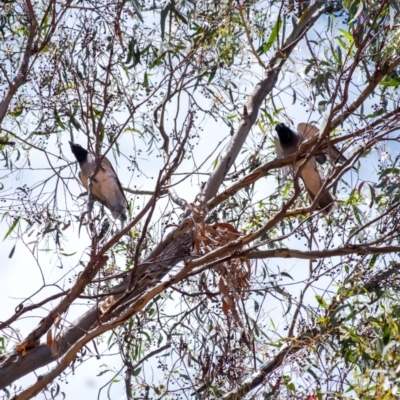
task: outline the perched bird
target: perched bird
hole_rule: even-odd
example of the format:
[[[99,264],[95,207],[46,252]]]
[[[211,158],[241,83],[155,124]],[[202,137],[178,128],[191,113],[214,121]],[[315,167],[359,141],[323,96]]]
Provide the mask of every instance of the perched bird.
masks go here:
[[[316,166],[316,157],[314,156],[309,159],[305,165],[303,165],[304,159],[297,161],[294,166],[294,173],[298,170],[299,166],[302,165],[300,175],[311,199],[314,200],[323,185],[323,183]],[[300,144],[305,138],[301,133],[292,130],[284,124],[280,122],[275,128],[277,132],[281,149],[284,156],[288,156],[296,153]],[[329,212],[333,205],[334,200],[330,192],[325,190],[319,200],[318,207],[319,209],[323,209],[325,212]],[[319,161],[322,161],[322,156]]]
[[[109,160],[106,157],[102,158],[100,166],[96,175],[92,180],[92,194],[94,198],[110,210],[115,219],[119,218],[122,222],[126,220],[127,201],[120,182]],[[95,156],[78,144],[70,142],[71,150],[80,165],[79,177],[84,187],[88,190],[88,176],[92,175],[96,168],[96,161]]]

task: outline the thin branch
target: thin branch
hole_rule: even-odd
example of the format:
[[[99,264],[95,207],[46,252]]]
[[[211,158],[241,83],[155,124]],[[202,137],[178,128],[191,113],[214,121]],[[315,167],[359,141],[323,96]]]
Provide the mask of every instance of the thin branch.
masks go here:
[[[0,330],[6,328],[23,314],[27,312],[38,308],[50,301],[54,300],[60,297],[65,296],[68,292],[69,291],[66,292],[62,292],[48,297],[42,301],[41,301],[37,303],[26,306],[25,307],[22,303],[18,309],[17,309],[15,314],[7,320],[3,322],[0,322]]]
[[[154,195],[155,193],[154,191],[142,190],[137,190],[124,187],[122,187],[123,190],[129,193],[136,195]],[[166,190],[161,189],[159,192],[160,195],[163,195],[168,193],[168,191]]]
[[[29,33],[24,52],[21,64],[14,79],[10,84],[4,97],[0,104],[0,126],[8,110],[9,105],[13,97],[21,85],[22,85],[26,82],[29,68],[29,61],[31,56],[33,52],[33,45],[34,39],[36,32],[37,26],[37,22],[31,2],[31,0],[26,0],[26,4],[28,11],[30,23],[29,29]]]
[[[339,256],[351,255],[355,254],[359,255],[372,254],[377,254],[400,253],[400,246],[396,246],[374,247],[363,244],[364,245],[353,245],[345,247],[341,247],[334,249],[330,249],[318,251],[304,251],[292,249],[255,250],[248,252],[244,251],[239,254],[245,256],[249,259],[283,258],[292,258],[310,260],[332,257]]]
[[[242,5],[239,4],[237,8],[239,13],[240,17],[246,36],[249,45],[251,49],[252,53],[257,60],[260,66],[265,70],[267,70],[267,66],[265,64],[262,60],[254,47],[250,32],[243,13],[244,4]]]

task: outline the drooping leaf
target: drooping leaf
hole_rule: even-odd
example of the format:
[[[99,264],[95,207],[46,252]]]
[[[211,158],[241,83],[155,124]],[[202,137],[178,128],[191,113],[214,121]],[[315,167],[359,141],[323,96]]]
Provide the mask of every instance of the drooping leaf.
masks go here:
[[[275,24],[267,41],[261,45],[259,49],[258,48],[257,53],[261,55],[267,53],[269,49],[270,49],[277,38],[282,25],[281,18],[278,18]]]
[[[6,233],[3,239],[3,241],[9,237],[10,235],[16,227],[17,226],[19,222],[19,218],[18,218],[16,219],[15,219]]]

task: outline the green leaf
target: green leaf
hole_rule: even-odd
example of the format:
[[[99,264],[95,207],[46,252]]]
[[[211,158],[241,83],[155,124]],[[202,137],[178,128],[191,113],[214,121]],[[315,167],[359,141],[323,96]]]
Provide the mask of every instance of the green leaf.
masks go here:
[[[58,113],[56,107],[54,110],[54,116],[57,123],[60,127],[60,129],[61,127],[64,131],[66,128],[62,121],[61,120],[61,119]]]
[[[219,157],[217,157],[214,162],[212,166],[212,167],[214,171],[217,166],[219,161]]]
[[[372,185],[368,184],[370,190],[371,200],[370,205],[369,203],[369,208],[373,208],[372,207],[375,201],[376,196],[375,192],[375,188]]]
[[[210,83],[214,78],[216,73],[216,69],[209,74],[208,75],[209,79],[208,77],[208,83]]]
[[[343,29],[339,29],[339,31],[343,34],[350,44],[350,45],[353,44],[354,40],[351,34],[345,30]]]
[[[17,225],[19,221],[19,218],[15,219],[14,221],[7,232],[3,239],[3,241],[11,234]]]
[[[15,251],[16,245],[17,244],[15,244],[12,249],[10,253],[9,252],[9,257],[7,258],[12,258]]]
[[[289,274],[286,272],[281,272],[281,275],[284,276],[285,276],[293,280],[293,277]]]
[[[358,5],[357,10],[354,16],[348,23],[349,24],[353,23],[358,17],[362,11],[364,6],[363,2],[361,0]]]
[[[80,124],[77,120],[72,114],[70,117],[70,121],[74,127],[78,130],[82,129]]]
[[[208,386],[208,384],[203,384],[203,385],[199,387],[199,388],[195,390],[195,392],[190,395],[193,396],[194,396],[204,391]]]
[[[291,186],[291,182],[288,182],[285,186],[284,191],[283,189],[282,197],[285,198],[286,198],[292,185]]]
[[[141,9],[139,1],[135,0],[131,0],[132,5],[135,11],[136,15],[141,22],[143,23],[143,17],[141,13]]]
[[[400,84],[400,77],[395,77],[397,78],[392,79],[389,81],[383,81],[379,83],[380,85],[385,86],[399,86]]]
[[[288,384],[287,387],[289,390],[294,391],[296,390],[295,386],[293,382],[292,382]]]
[[[281,22],[281,18],[278,18],[275,24],[267,41],[268,42],[263,43],[257,51],[257,53],[261,55],[264,54],[270,49],[277,38],[279,32],[282,24]]]
[[[315,295],[316,299],[321,306],[322,307],[325,309],[329,308],[328,307],[327,303],[325,301],[320,295]]]
[[[101,376],[110,371],[110,370],[107,369],[107,370],[102,371],[98,374],[95,376]]]
[[[371,258],[371,259],[368,265],[368,269],[372,269],[375,264],[377,259],[378,259],[378,255],[376,254],[374,254]]]
[[[136,377],[137,376],[140,374],[142,368],[140,367],[138,368],[132,372],[132,376]]]
[[[349,47],[345,42],[346,41],[341,40],[343,39],[339,37],[337,37],[338,41],[342,48],[346,51],[348,51]],[[311,68],[311,65],[310,66]]]
[[[186,19],[182,14],[178,12],[178,10],[174,7],[172,10],[176,17],[180,20],[185,24],[187,25],[188,23]]]
[[[260,306],[258,302],[254,300],[254,312],[258,312],[259,310],[259,306]]]
[[[167,4],[161,12],[161,17],[160,15],[161,21],[160,19],[161,34],[161,38],[164,39],[165,29],[165,22],[168,15],[168,14],[171,10],[172,9],[171,4]]]

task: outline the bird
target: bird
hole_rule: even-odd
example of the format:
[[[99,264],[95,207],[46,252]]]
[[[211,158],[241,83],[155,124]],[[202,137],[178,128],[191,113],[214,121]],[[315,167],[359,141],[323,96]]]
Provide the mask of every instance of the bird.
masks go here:
[[[92,179],[92,192],[93,198],[110,210],[114,219],[120,219],[123,223],[126,219],[126,211],[128,203],[117,175],[109,160],[106,157],[102,157],[100,165],[96,174]],[[79,177],[84,187],[89,191],[88,177],[94,173],[97,163],[94,155],[80,145],[72,142],[69,142],[71,150],[80,166]]]
[[[323,185],[323,182],[318,172],[316,162],[319,157],[319,162],[322,161],[322,157],[316,156],[312,156],[305,164],[303,159],[295,162],[294,169],[295,174],[300,166],[301,166],[300,176],[303,181],[311,200],[314,200],[317,195],[320,191]],[[295,132],[283,123],[280,123],[276,125],[275,129],[278,135],[280,147],[284,156],[288,156],[296,153],[300,144],[307,136],[299,132]],[[334,203],[334,199],[329,191],[324,190],[318,202],[318,209],[320,209],[327,213],[332,209]]]

